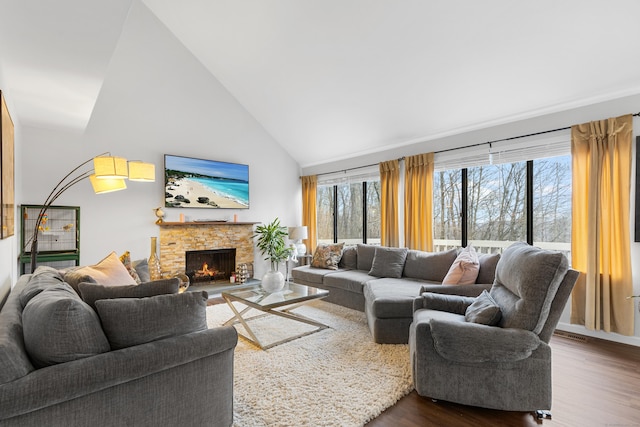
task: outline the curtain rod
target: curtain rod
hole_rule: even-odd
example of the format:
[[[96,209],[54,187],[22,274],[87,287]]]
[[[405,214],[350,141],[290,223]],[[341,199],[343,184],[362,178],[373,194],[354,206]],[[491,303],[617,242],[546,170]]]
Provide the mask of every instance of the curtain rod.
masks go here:
[[[440,150],[433,152],[436,153],[440,153],[463,149],[466,148],[474,147],[491,144],[499,142],[513,140],[533,136],[541,135],[549,133],[557,132],[571,129],[571,126],[570,126],[543,131],[522,135],[506,138],[489,141],[467,145],[462,147],[458,147]],[[330,172],[319,173],[315,176],[327,175],[341,172],[346,173],[347,171],[370,167],[378,165],[380,162],[377,163],[348,168]],[[633,117],[640,117],[640,112],[632,114]],[[405,157],[396,159],[400,161],[405,159]]]
[[[348,171],[377,166],[378,166],[380,162],[377,163],[360,166],[343,169],[331,172],[318,173],[316,176],[326,175],[343,172],[344,174]],[[396,160],[401,161],[405,159],[404,155]]]

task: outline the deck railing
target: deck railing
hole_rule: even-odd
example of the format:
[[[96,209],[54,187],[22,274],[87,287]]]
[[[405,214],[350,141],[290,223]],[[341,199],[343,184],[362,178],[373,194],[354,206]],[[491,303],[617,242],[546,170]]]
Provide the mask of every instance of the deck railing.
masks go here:
[[[473,246],[478,253],[502,253],[503,250],[515,242],[511,241],[477,240],[471,240],[469,243]],[[568,242],[534,242],[534,245],[541,248],[551,250],[558,250],[565,254],[570,261],[571,257],[571,244]],[[460,247],[460,240],[434,239],[434,251],[442,251]],[[344,239],[345,245],[354,245],[363,242],[359,239]],[[370,239],[367,244],[380,245],[380,239]],[[334,243],[331,241],[319,240],[318,243]]]

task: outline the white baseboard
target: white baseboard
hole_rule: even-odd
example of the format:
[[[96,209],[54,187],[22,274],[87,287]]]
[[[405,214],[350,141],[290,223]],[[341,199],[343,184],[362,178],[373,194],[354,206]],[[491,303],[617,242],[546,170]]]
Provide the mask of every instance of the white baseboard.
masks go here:
[[[590,337],[621,343],[640,347],[640,337],[636,336],[626,336],[615,333],[609,333],[601,331],[594,331],[586,329],[584,326],[571,324],[563,322],[557,324],[557,330],[573,333]]]

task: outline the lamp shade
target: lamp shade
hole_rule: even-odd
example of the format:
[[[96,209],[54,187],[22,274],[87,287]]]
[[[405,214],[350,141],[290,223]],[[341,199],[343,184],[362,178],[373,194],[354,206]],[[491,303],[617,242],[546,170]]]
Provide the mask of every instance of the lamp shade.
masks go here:
[[[128,173],[127,160],[121,157],[107,156],[98,156],[93,159],[94,165],[95,177],[101,179],[124,179],[128,178]]]
[[[140,161],[129,161],[128,166],[129,172],[128,176],[130,181],[155,182],[155,165],[151,163],[147,163]]]
[[[95,174],[89,175],[89,178],[91,183],[94,191],[96,194],[100,194],[122,190],[126,189],[126,182],[122,179],[99,179]]]
[[[306,226],[297,226],[295,227],[288,227],[288,235],[291,240],[302,240],[307,238],[308,236],[308,231]]]

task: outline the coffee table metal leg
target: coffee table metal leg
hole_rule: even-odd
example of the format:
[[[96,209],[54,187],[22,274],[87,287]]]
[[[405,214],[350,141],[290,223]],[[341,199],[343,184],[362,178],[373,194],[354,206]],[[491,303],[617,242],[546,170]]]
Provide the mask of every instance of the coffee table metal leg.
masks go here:
[[[294,308],[288,308],[284,310],[270,310],[269,312],[276,315],[297,321],[311,325],[323,329],[329,328],[329,326],[309,318],[296,313],[289,312]]]
[[[294,304],[282,310],[262,310],[264,314],[246,319],[242,318],[244,314],[249,311],[252,307],[248,306],[239,312],[229,298],[223,297],[234,314],[234,317],[225,322],[224,325],[241,323],[250,337],[244,335],[239,333],[242,337],[251,342],[262,350],[266,350],[276,346],[320,331],[331,327],[309,318],[290,311],[305,304],[305,302]],[[317,328],[267,345],[263,345],[253,332],[249,326],[248,321],[256,318],[263,317],[268,314],[271,314],[310,325]]]
[[[245,336],[244,337],[260,348],[264,350],[265,349],[241,315],[245,313],[251,309],[248,305],[246,308],[239,312],[232,303],[233,302],[225,298],[228,305],[234,313],[235,317],[231,319],[224,323],[224,325],[235,323],[241,323],[251,338]]]

